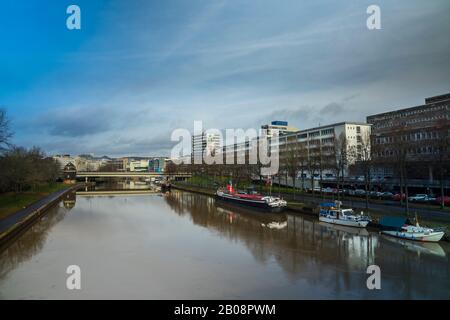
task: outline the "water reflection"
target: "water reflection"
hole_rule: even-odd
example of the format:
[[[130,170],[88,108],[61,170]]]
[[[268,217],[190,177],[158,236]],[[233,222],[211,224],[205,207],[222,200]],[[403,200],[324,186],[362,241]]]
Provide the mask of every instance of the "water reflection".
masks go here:
[[[369,299],[414,298],[450,298],[449,244],[423,244],[388,238],[366,230],[324,224],[313,218],[290,214],[269,214],[240,209],[228,204],[217,204],[212,197],[176,191],[159,195],[97,197],[69,195],[4,252],[0,254],[0,298],[56,297],[61,298],[293,298],[344,298]],[[64,287],[49,283],[65,283],[64,267],[75,260],[88,270],[89,284],[81,293],[68,292]],[[380,265],[382,273],[382,291],[371,291],[366,288],[366,267],[372,264]],[[104,279],[117,279],[110,283]]]
[[[64,196],[63,201],[56,206],[48,210],[48,211],[45,215],[41,217],[39,221],[28,229],[20,238],[15,241],[2,252],[0,254],[0,281],[5,277],[7,273],[15,268],[19,264],[32,258],[37,253],[43,249],[47,238],[53,227],[65,218],[65,217],[76,204],[76,192],[70,192]]]
[[[146,181],[141,179],[135,179],[128,180],[114,180],[98,181],[93,184],[87,184],[83,189],[84,192],[107,191],[123,191],[154,190],[156,187],[156,185],[150,181]]]
[[[223,236],[233,240],[237,239],[244,243],[258,261],[268,261],[272,256],[292,279],[305,278],[311,285],[326,284],[331,291],[336,293],[353,289],[352,296],[384,297],[423,298],[437,297],[442,298],[450,298],[450,273],[448,257],[449,247],[448,243],[420,243],[402,240],[390,237],[380,236],[376,233],[361,229],[326,224],[311,218],[290,214],[276,215],[260,213],[248,213],[240,209],[215,204],[213,199],[193,194],[173,191],[166,199],[171,208],[180,215],[190,215],[194,223],[216,230]],[[385,280],[384,285],[386,291],[369,293],[362,285],[367,278],[366,267],[373,264],[380,265]],[[277,221],[287,225],[282,228],[266,228],[270,221]]]
[[[354,268],[362,271],[369,265],[374,263],[374,252],[378,242],[378,236],[371,234],[364,230],[349,230],[348,228],[323,225],[317,221],[296,215],[260,213],[215,203],[214,199],[188,193],[178,192],[173,192],[165,198],[171,208],[180,215],[190,215],[194,223],[217,230],[221,236],[234,240],[239,240],[245,243],[256,259],[260,261],[267,261],[270,257],[274,257],[283,269],[293,277],[302,275],[302,271],[312,263],[317,264],[319,268],[315,270],[318,277],[321,277],[320,266],[327,265],[344,269]],[[286,228],[269,228],[265,226],[274,222],[286,222]]]

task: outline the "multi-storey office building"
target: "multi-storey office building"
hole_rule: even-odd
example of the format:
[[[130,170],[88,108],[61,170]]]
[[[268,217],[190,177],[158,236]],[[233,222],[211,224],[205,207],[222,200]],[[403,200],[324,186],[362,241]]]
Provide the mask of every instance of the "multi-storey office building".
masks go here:
[[[134,172],[145,172],[149,171],[149,160],[147,159],[141,159],[137,160],[134,160],[130,161],[129,166],[129,171]]]
[[[369,124],[357,122],[341,122],[333,124],[302,130],[279,137],[279,145],[280,163],[283,164],[291,149],[290,147],[297,143],[296,150],[304,160],[304,177],[311,177],[312,174],[317,178],[335,178],[337,175],[335,165],[337,154],[342,152],[343,171],[344,176],[349,175],[348,167],[363,157],[363,153],[370,153],[370,133],[371,127]],[[311,158],[314,158],[314,164],[311,164]],[[314,167],[313,173],[309,168]],[[341,148],[343,150],[336,150]]]
[[[446,170],[448,170],[449,153],[450,93],[442,95],[436,96],[425,99],[425,104],[417,106],[369,116],[366,121],[372,125],[372,142],[373,150],[372,155],[375,161],[379,163],[377,175],[386,177],[396,175],[396,166],[401,161],[405,162],[409,179],[426,179],[432,182],[438,166],[442,165],[442,160],[446,161]]]
[[[362,157],[362,152],[370,153],[370,125],[365,123],[353,122],[342,122],[333,124],[302,130],[281,135],[277,135],[277,140],[273,136],[269,137],[263,134],[255,140],[268,138],[268,144],[270,148],[278,147],[279,157],[280,173],[284,172],[284,164],[292,149],[297,153],[297,158],[300,163],[303,158],[303,164],[299,163],[298,165],[303,167],[304,178],[311,178],[311,174],[318,179],[322,176],[322,178],[334,178],[338,175],[332,164],[336,157],[337,146],[346,148],[343,154],[345,166],[343,174],[348,176],[348,167],[353,164]],[[248,162],[248,155],[254,141],[247,141],[232,145],[223,147],[223,155],[233,153],[236,159],[239,155]]]
[[[168,158],[166,157],[154,157],[149,160],[149,171],[152,172],[164,172],[165,168]]]
[[[220,151],[222,146],[221,145],[221,138],[219,134],[209,133],[204,132],[201,134],[192,136],[191,153],[191,163],[199,162],[203,163],[203,156],[205,152],[209,154],[213,154]]]

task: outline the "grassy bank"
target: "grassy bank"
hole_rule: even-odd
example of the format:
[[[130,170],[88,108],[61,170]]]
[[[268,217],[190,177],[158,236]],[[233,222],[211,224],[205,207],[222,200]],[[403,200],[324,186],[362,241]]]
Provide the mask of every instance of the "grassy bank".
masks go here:
[[[52,193],[68,187],[68,186],[62,183],[56,183],[50,185],[40,186],[31,191],[24,192],[20,193],[15,193],[11,192],[5,193],[0,194],[0,220],[19,210],[48,195]]]

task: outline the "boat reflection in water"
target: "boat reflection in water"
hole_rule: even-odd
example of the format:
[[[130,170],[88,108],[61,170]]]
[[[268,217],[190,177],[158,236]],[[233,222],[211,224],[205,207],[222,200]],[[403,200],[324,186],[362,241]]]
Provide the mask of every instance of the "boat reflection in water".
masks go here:
[[[164,194],[118,195],[101,196],[73,195],[53,208],[36,224],[0,255],[0,298],[82,298],[219,299],[223,298],[240,299],[291,299],[318,298],[373,299],[450,298],[449,247],[447,243],[422,246],[395,241],[366,230],[320,223],[316,218],[289,213],[275,214],[256,212],[225,204],[217,204],[211,197],[175,190]],[[76,292],[65,289],[66,269],[69,264],[79,264],[83,273],[82,291]],[[381,290],[367,290],[367,267],[374,264],[381,267]]]
[[[420,242],[402,239],[383,235],[383,239],[396,243],[403,247],[407,250],[417,253],[418,255],[423,254],[427,254],[434,255],[442,257],[446,257],[446,253],[442,247],[439,243],[431,242]]]
[[[430,298],[435,297],[450,298],[450,275],[449,262],[446,254],[450,249],[448,243],[427,245],[419,244],[407,244],[380,236],[363,228],[354,228],[327,224],[310,217],[294,214],[271,215],[245,211],[231,205],[227,207],[221,204],[215,204],[213,199],[189,193],[176,192],[165,198],[172,209],[180,215],[190,215],[193,222],[217,231],[221,236],[240,241],[245,244],[258,261],[268,261],[273,257],[290,278],[305,282],[318,287],[329,287],[321,297],[386,298]],[[379,265],[381,269],[384,289],[377,292],[368,290],[366,286],[367,275],[366,271],[368,266],[374,264]],[[266,228],[271,222],[283,228]],[[313,289],[310,297],[316,297]]]

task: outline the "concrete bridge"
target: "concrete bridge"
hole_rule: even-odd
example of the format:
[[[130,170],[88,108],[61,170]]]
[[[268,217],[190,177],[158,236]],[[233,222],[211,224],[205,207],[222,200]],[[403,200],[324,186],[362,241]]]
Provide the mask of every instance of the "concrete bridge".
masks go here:
[[[79,178],[121,178],[121,177],[125,178],[142,177],[146,178],[155,177],[169,177],[177,179],[178,178],[187,178],[191,177],[191,173],[173,173],[147,172],[100,172],[96,171],[88,172],[79,171],[81,172],[77,172],[76,177]]]

